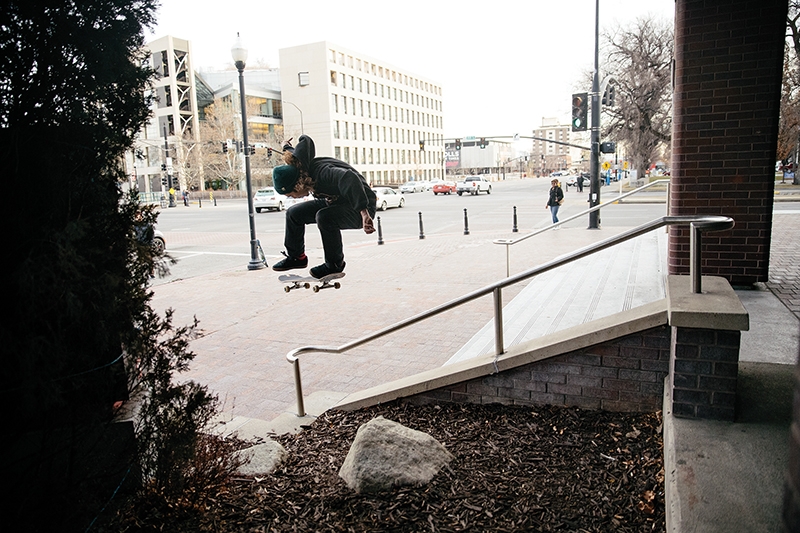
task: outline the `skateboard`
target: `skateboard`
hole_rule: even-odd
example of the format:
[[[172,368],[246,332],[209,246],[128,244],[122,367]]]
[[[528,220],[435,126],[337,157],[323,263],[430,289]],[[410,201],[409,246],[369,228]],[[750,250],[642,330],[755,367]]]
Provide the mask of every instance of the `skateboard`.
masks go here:
[[[342,285],[337,281],[333,281],[344,277],[346,273],[342,272],[327,275],[321,278],[315,278],[310,276],[288,275],[280,275],[278,278],[279,281],[285,284],[284,291],[288,293],[294,289],[305,288],[305,289],[312,288],[314,292],[318,292],[322,289],[332,288],[339,289]]]

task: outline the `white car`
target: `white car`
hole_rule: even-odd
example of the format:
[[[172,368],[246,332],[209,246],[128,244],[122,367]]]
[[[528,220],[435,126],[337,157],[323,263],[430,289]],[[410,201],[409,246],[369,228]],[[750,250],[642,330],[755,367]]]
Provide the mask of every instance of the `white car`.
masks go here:
[[[393,188],[387,187],[377,187],[372,189],[375,193],[377,198],[376,206],[378,210],[384,211],[391,207],[397,207],[402,208],[405,204],[405,198]]]
[[[421,181],[409,181],[401,185],[399,189],[401,193],[407,193],[425,192],[425,184]]]
[[[263,209],[281,211],[291,204],[289,198],[276,192],[276,190],[272,187],[258,189],[253,199],[255,211],[259,214]]]

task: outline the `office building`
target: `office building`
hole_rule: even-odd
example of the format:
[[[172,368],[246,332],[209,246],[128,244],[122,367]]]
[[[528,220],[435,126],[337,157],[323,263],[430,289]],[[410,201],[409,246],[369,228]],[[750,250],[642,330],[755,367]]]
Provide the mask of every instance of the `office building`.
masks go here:
[[[319,42],[279,50],[284,133],[287,139],[305,133],[315,140],[317,155],[334,156],[353,165],[373,184],[396,184],[411,180],[430,180],[444,176],[443,105],[442,89],[440,84],[361,53],[352,51],[328,42]]]

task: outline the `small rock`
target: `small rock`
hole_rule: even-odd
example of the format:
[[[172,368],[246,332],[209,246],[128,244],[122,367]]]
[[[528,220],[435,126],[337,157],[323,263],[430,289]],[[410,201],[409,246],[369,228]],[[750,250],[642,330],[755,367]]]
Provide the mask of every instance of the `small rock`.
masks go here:
[[[240,475],[249,476],[255,476],[269,474],[277,467],[287,454],[285,448],[279,443],[269,439],[268,441],[239,451],[234,454],[235,457],[241,459],[243,463],[236,472]]]

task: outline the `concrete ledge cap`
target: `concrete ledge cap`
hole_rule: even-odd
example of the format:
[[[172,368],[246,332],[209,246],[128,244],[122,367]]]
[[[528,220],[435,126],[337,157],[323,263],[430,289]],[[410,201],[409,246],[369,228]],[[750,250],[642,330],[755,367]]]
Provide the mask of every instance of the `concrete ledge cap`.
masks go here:
[[[711,329],[745,331],[749,331],[749,316],[740,300],[726,279],[713,276],[703,276],[701,280],[702,291],[699,295],[691,292],[691,277],[671,275],[667,278],[667,295],[669,322],[670,326],[686,327],[702,329]]]

